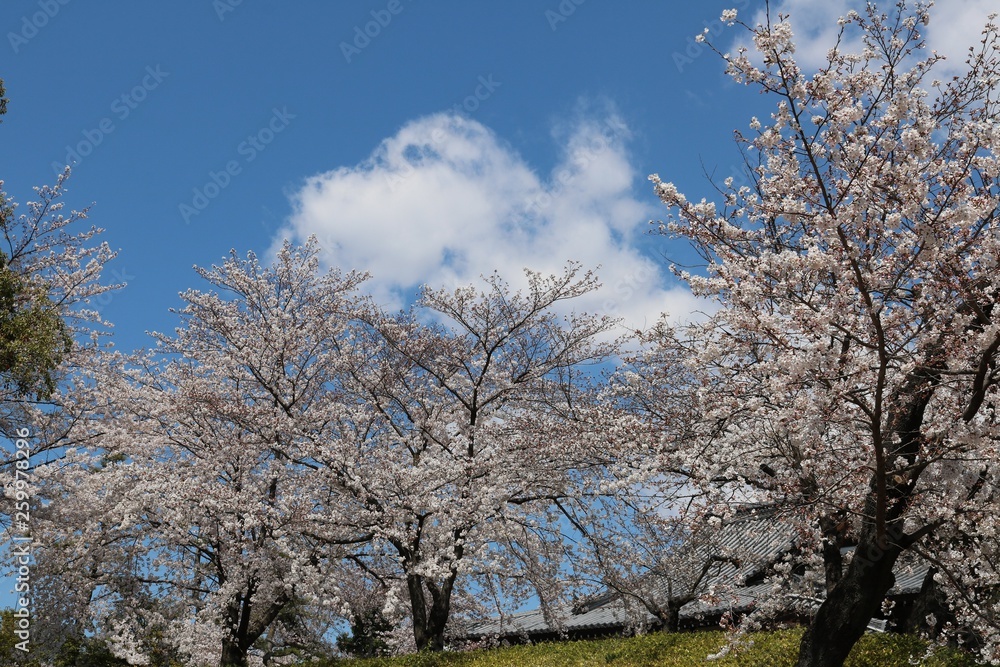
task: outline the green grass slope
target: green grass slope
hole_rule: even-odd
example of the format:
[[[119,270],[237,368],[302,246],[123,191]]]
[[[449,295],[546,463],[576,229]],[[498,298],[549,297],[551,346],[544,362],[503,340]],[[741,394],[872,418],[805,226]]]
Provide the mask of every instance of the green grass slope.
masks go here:
[[[752,635],[753,645],[718,660],[707,660],[706,656],[719,651],[726,640],[721,632],[709,632],[647,635],[643,637],[552,643],[459,653],[421,654],[390,658],[359,660],[342,660],[326,663],[322,667],[534,667],[589,667],[604,666],[627,667],[690,667],[708,665],[715,667],[793,667],[802,631],[797,629]],[[921,664],[927,667],[974,667],[978,664],[966,654],[950,650],[940,650],[924,662],[918,662],[926,653],[926,643],[914,637],[888,634],[884,635],[866,635],[853,650],[846,667],[908,667],[913,664]]]

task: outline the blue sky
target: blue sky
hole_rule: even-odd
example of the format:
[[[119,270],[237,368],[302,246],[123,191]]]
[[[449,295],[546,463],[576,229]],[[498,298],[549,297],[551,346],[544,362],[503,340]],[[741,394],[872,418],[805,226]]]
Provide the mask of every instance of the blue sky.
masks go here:
[[[31,198],[31,187],[52,182],[60,165],[74,163],[67,204],[77,209],[94,203],[89,221],[106,229],[104,239],[120,252],[107,277],[129,286],[95,304],[116,327],[116,344],[127,351],[147,344],[146,330],[172,330],[179,291],[200,286],[191,266],[216,263],[231,250],[267,255],[285,236],[297,241],[317,233],[329,264],[374,272],[369,289],[389,306],[403,306],[419,284],[458,285],[496,269],[515,279],[524,267],[556,272],[570,258],[600,269],[605,290],[582,306],[624,317],[630,326],[648,325],[665,309],[680,318],[697,306],[670,275],[662,258],[691,259],[683,246],[646,235],[649,220],[664,214],[645,177],[656,171],[690,197],[714,196],[705,174],[738,175],[740,160],[730,134],[771,103],[726,79],[720,59],[692,37],[707,27],[714,42],[728,48],[739,33],[717,19],[731,5],[750,19],[763,8],[763,0],[655,1],[557,0],[501,3],[411,0],[359,0],[352,2],[226,0],[160,3],[9,0],[0,5],[0,73],[8,89],[9,111],[1,126],[0,179],[19,203]],[[853,1],[782,0],[771,5],[791,12],[802,36],[800,56],[816,61],[831,43],[829,30]],[[990,0],[942,0],[937,9],[950,19],[930,26],[933,47],[953,47],[976,36]]]
[[[372,288],[387,304],[401,305],[416,284],[460,282],[496,268],[516,275],[524,266],[553,271],[570,258],[609,267],[616,297],[631,296],[620,312],[655,318],[662,306],[688,307],[661,267],[636,263],[638,257],[658,259],[664,243],[644,235],[647,221],[661,212],[645,176],[656,170],[693,193],[710,194],[701,166],[728,173],[739,160],[729,133],[746,122],[749,93],[726,81],[719,59],[691,40],[706,25],[726,39],[717,15],[733,2],[425,2],[270,2],[84,3],[77,0],[10,0],[1,7],[0,75],[5,79],[11,106],[1,128],[0,178],[19,203],[29,199],[32,186],[53,182],[56,167],[75,160],[67,202],[76,209],[95,202],[89,218],[120,253],[108,276],[129,286],[97,305],[116,326],[116,345],[129,350],[148,343],[144,331],[172,329],[179,291],[199,285],[191,266],[216,263],[232,248],[264,255],[285,235],[320,234],[330,262],[376,272]],[[338,169],[343,173],[316,186],[324,190],[293,225],[296,201],[307,180]],[[473,152],[468,161],[451,155],[409,170],[401,160],[418,155],[414,147]],[[365,164],[391,140],[404,156]],[[560,177],[553,170],[575,164],[583,172]],[[554,212],[541,212],[547,193],[555,195]],[[486,191],[509,201],[482,203]],[[434,235],[442,236],[426,248],[413,246]],[[609,261],[603,254],[615,243],[620,251]]]

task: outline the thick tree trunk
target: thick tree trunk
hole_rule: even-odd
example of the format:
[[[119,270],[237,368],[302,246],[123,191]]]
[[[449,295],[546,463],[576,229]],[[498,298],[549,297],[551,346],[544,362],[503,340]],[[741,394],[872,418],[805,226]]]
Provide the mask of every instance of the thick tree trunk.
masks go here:
[[[413,617],[413,628],[415,644],[418,651],[442,651],[444,647],[444,634],[450,611],[450,601],[455,578],[454,574],[440,585],[428,580],[421,575],[407,575],[407,582]],[[431,597],[430,606],[426,602],[425,586]]]
[[[220,667],[247,667],[248,661],[247,656],[247,652],[240,647],[238,642],[227,639],[223,640],[222,653],[220,660]]]
[[[251,593],[233,600],[228,609],[229,619],[236,627],[235,635],[223,639],[222,651],[219,663],[220,667],[246,667],[248,663],[248,652],[254,643],[270,625],[288,602],[288,598],[283,594],[278,597],[254,623],[251,618],[252,606],[252,592],[255,587],[250,585]]]
[[[865,530],[848,569],[828,594],[802,639],[797,667],[841,667],[855,644],[863,634],[870,619],[880,611],[883,599],[894,584],[893,567],[902,549],[889,537],[881,547],[873,530]]]
[[[679,631],[679,614],[682,604],[669,603],[659,611],[658,616],[660,621],[662,622],[661,631],[669,633],[675,633]]]
[[[922,444],[921,430],[925,411],[939,381],[939,371],[928,367],[919,367],[908,375],[905,383],[895,391],[889,404],[897,406],[887,416],[886,427],[876,431],[876,463],[880,458],[870,482],[870,493],[866,500],[858,544],[848,569],[832,587],[802,639],[797,667],[841,667],[852,649],[863,634],[871,618],[879,612],[885,596],[894,584],[893,568],[900,554],[913,543],[914,535],[907,536],[903,529],[906,511],[921,469],[914,466]],[[831,549],[827,556],[827,581],[836,576],[833,565],[836,560]],[[831,528],[830,524],[821,527],[826,534]]]

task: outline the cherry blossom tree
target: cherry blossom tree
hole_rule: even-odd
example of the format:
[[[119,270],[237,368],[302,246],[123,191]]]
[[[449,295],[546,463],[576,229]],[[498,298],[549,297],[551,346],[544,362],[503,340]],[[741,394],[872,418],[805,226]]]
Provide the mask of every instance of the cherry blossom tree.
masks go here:
[[[296,632],[295,608],[353,618],[372,607],[355,582],[363,578],[384,593],[378,613],[409,628],[415,648],[442,649],[456,591],[464,591],[458,606],[474,604],[475,582],[491,575],[543,585],[557,575],[561,525],[548,509],[560,498],[574,495],[602,466],[599,437],[576,438],[580,411],[594,409],[597,394],[585,374],[587,364],[603,362],[617,350],[612,319],[558,310],[565,302],[597,288],[596,278],[572,265],[561,275],[528,274],[526,293],[514,291],[498,276],[487,277],[484,290],[426,291],[413,311],[388,315],[356,291],[364,275],[321,271],[315,240],[300,248],[285,245],[272,268],[238,256],[199,272],[212,289],[186,291],[175,335],[156,334],[156,349],[133,355],[112,355],[65,392],[76,399],[81,415],[61,442],[68,448],[58,463],[39,471],[39,488],[51,501],[37,520],[43,546],[37,551],[44,593],[59,603],[61,616],[96,625],[125,657],[147,654],[154,634],[197,662],[240,666],[255,652],[275,656]]]
[[[680,628],[680,612],[685,605],[706,598],[735,598],[748,573],[756,576],[769,573],[791,544],[791,528],[767,520],[775,508],[746,507],[734,517],[733,506],[724,504],[719,512],[717,495],[705,491],[678,451],[701,439],[698,402],[690,390],[700,381],[699,372],[684,367],[692,352],[672,341],[670,328],[663,323],[638,337],[644,346],[638,354],[625,354],[605,386],[599,411],[590,419],[595,430],[607,443],[608,460],[600,486],[606,494],[560,504],[579,537],[573,560],[575,574],[600,586],[602,593],[583,599],[582,606],[615,598],[637,629],[651,623],[670,633]]]
[[[17,214],[18,205],[0,188],[0,360],[0,427],[7,436],[26,423],[24,410],[51,397],[65,364],[72,364],[72,354],[89,344],[102,323],[97,312],[86,307],[90,300],[121,285],[105,285],[100,282],[102,268],[117,255],[104,243],[96,243],[95,238],[102,230],[95,227],[79,230],[80,222],[87,217],[87,210],[63,213],[68,169],[53,185],[35,188],[36,200],[27,203],[25,213]]]
[[[90,363],[108,324],[89,306],[90,300],[123,285],[108,285],[101,282],[102,270],[117,254],[95,238],[103,231],[97,227],[81,228],[88,209],[65,212],[63,199],[70,172],[68,166],[52,186],[35,187],[35,198],[27,202],[24,213],[18,213],[18,204],[0,187],[0,373],[0,434],[11,443],[19,441],[30,448],[4,450],[0,463],[0,483],[5,491],[0,497],[0,522],[6,530],[1,544],[8,544],[12,528],[23,534],[36,504],[27,483],[36,464],[73,419],[54,396],[61,381],[70,373]],[[8,111],[5,90],[0,78],[0,117]]]
[[[826,564],[817,592],[822,599],[802,640],[799,666],[840,666],[893,584],[893,565],[916,551],[941,567],[938,578],[949,589],[959,617],[981,633],[984,657],[1000,663],[1000,642],[995,613],[998,489],[997,357],[1000,333],[995,307],[1000,293],[1000,231],[997,220],[1000,191],[1000,122],[997,87],[1000,76],[997,28],[990,22],[968,57],[966,72],[941,83],[933,78],[942,56],[926,52],[920,31],[930,20],[929,5],[900,3],[885,14],[870,4],[865,16],[852,12],[840,20],[841,32],[822,69],[809,75],[796,64],[794,39],[788,17],[769,14],[764,25],[748,26],[730,9],[722,19],[746,27],[759,54],[743,49],[723,56],[731,77],[777,100],[770,121],[752,119],[749,133],[737,132],[751,178],[751,185],[721,184],[724,202],[690,201],[670,183],[652,175],[656,191],[672,213],[660,230],[689,240],[706,261],[705,272],[681,273],[697,295],[716,300],[720,309],[706,321],[683,329],[663,327],[662,349],[690,355],[686,369],[697,377],[689,393],[701,419],[694,436],[676,444],[670,466],[687,470],[692,481],[723,506],[738,497],[782,504],[802,527],[803,544]],[[840,561],[843,544],[856,544],[853,558]]]
[[[354,495],[359,508],[354,518],[374,534],[373,548],[385,547],[399,568],[388,576],[400,590],[394,597],[407,600],[416,649],[442,649],[455,591],[465,583],[502,572],[505,580],[517,579],[543,589],[557,574],[561,527],[550,511],[557,499],[581,493],[581,483],[602,461],[593,438],[576,438],[582,411],[593,407],[596,395],[585,373],[587,365],[605,362],[617,349],[617,341],[608,341],[617,322],[606,317],[560,312],[561,304],[596,289],[596,278],[571,264],[562,275],[545,276],[527,271],[528,291],[515,291],[497,275],[487,276],[482,291],[472,286],[452,291],[425,289],[413,311],[391,317],[374,311],[364,338],[360,335],[353,341],[362,352],[348,384],[371,413],[368,421],[346,423],[340,438],[343,446],[323,452],[332,484]]]
[[[65,212],[63,199],[69,174],[68,168],[53,185],[35,188],[35,199],[26,203],[24,213],[19,213],[15,201],[0,189],[0,421],[0,432],[11,445],[19,440],[22,447],[5,449],[0,464],[0,483],[5,491],[0,498],[0,522],[5,530],[1,544],[9,549],[12,537],[17,537],[22,548],[26,537],[35,537],[34,520],[42,504],[37,485],[29,484],[42,461],[60,456],[56,444],[74,421],[77,415],[63,403],[59,389],[74,372],[90,365],[107,329],[99,314],[88,306],[91,299],[120,286],[101,283],[102,268],[117,255],[106,244],[96,241],[101,229],[81,226],[88,210]]]
[[[141,655],[151,629],[165,635],[173,646],[200,664],[246,665],[248,654],[263,637],[270,654],[281,648],[275,641],[297,637],[295,618],[278,629],[287,608],[313,603],[327,609],[335,606],[340,552],[331,546],[367,540],[344,522],[324,534],[322,542],[310,536],[318,510],[328,522],[338,505],[328,502],[312,482],[314,469],[306,448],[325,421],[346,419],[330,383],[335,381],[339,341],[352,317],[360,274],[319,273],[314,244],[298,250],[285,246],[273,267],[261,267],[255,256],[199,271],[215,290],[185,292],[180,326],[173,337],[156,333],[157,348],[149,353],[109,356],[104,365],[79,381],[75,396],[90,412],[63,441],[71,446],[58,464],[39,470],[39,486],[51,502],[39,516],[37,530],[46,537],[36,556],[50,596],[74,601],[70,616],[88,617],[115,641],[123,655]]]

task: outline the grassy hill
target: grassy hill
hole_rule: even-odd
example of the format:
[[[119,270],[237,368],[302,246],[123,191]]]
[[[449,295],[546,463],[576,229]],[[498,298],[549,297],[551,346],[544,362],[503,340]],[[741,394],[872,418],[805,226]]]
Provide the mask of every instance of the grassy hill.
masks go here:
[[[579,667],[604,666],[627,667],[690,667],[708,665],[715,667],[792,667],[803,630],[796,629],[753,635],[753,646],[719,660],[708,661],[705,656],[717,652],[724,644],[724,635],[719,632],[656,634],[632,638],[617,638],[600,640],[552,643],[459,653],[422,654],[390,658],[359,660],[342,660],[326,663],[324,667],[527,667]],[[846,667],[907,667],[926,653],[927,643],[914,637],[887,634],[883,635],[866,635],[853,651]],[[978,664],[967,655],[953,650],[939,650],[922,664],[928,667],[973,667]]]

